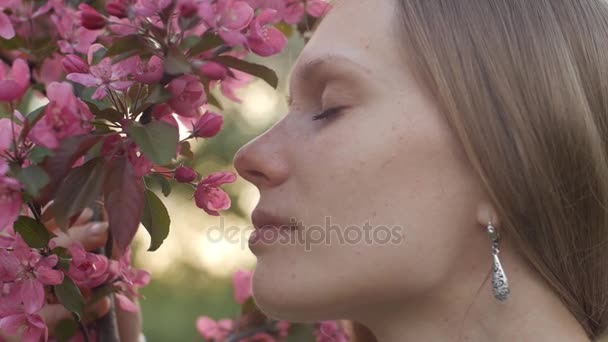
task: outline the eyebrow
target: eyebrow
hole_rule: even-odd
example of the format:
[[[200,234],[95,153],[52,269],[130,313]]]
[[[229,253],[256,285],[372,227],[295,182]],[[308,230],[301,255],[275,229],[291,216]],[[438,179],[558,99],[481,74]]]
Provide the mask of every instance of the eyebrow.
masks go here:
[[[361,70],[366,73],[371,73],[370,69],[362,64],[355,61],[341,54],[327,54],[309,60],[302,63],[293,70],[291,78],[292,80],[297,79],[309,80],[318,77],[318,73],[322,71],[323,69],[336,64],[339,67],[346,67]],[[289,93],[286,97],[289,105],[292,105],[292,98]]]

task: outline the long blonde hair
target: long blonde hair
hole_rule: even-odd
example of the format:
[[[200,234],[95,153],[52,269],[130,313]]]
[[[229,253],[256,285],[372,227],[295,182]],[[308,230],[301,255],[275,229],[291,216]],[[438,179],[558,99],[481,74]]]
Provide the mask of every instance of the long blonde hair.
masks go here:
[[[608,113],[608,3],[603,0],[398,0],[401,9],[398,13],[405,61],[441,107],[496,207],[501,221],[501,234],[511,240],[530,264],[547,282],[584,328],[590,338],[595,339],[604,333],[608,324]],[[355,333],[358,341],[374,341],[373,337]]]

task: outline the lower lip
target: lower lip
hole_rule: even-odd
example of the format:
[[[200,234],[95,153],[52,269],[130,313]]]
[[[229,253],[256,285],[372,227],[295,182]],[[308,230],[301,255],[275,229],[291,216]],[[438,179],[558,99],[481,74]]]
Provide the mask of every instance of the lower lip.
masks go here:
[[[291,234],[295,233],[299,229],[293,228],[278,228],[271,226],[267,226],[260,228],[253,231],[250,236],[248,242],[250,249],[253,253],[258,246],[278,244],[284,244],[295,243],[291,240],[285,242],[285,237],[287,237]]]

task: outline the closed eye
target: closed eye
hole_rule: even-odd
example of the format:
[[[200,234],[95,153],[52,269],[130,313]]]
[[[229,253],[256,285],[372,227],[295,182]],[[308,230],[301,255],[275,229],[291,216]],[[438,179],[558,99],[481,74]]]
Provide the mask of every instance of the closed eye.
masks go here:
[[[340,111],[344,108],[342,107],[332,107],[334,108],[330,108],[320,113],[313,116],[313,120],[321,120],[329,118],[340,113]]]

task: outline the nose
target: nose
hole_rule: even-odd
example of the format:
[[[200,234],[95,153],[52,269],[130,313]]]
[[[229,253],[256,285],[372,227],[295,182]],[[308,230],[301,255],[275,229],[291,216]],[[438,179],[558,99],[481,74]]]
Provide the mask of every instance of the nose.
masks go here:
[[[289,172],[287,162],[284,151],[285,144],[276,140],[276,136],[271,133],[272,129],[263,135],[259,136],[239,149],[235,155],[234,160],[234,165],[237,172],[241,177],[252,183],[259,188],[276,186],[282,183],[287,179]]]

